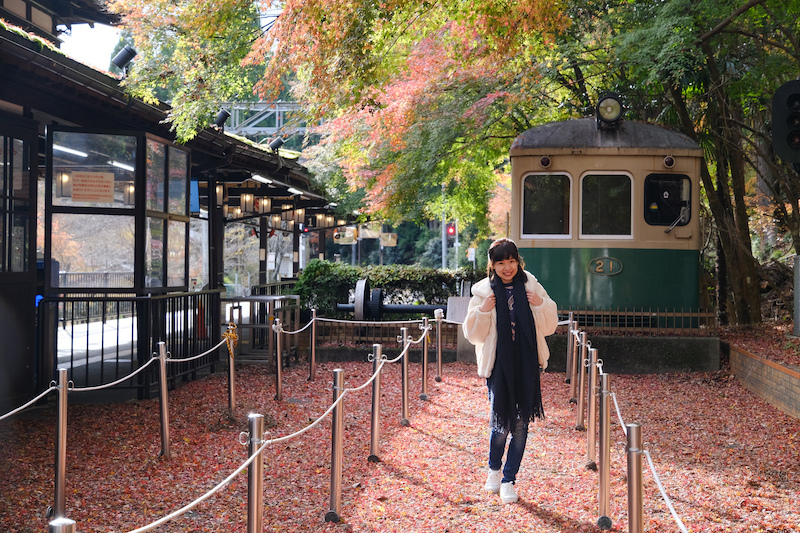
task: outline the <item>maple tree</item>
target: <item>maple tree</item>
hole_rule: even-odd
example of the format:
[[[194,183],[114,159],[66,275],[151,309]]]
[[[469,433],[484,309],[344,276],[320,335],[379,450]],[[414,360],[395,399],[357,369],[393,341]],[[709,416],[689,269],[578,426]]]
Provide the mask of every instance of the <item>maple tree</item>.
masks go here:
[[[697,139],[706,150],[707,165],[702,169],[708,207],[719,230],[714,248],[721,269],[718,299],[724,316],[741,323],[760,320],[757,279],[764,273],[751,251],[753,181],[756,177],[771,199],[774,215],[787,227],[794,241],[800,238],[800,205],[795,172],[775,159],[769,147],[769,95],[797,69],[797,0],[703,1],[561,2],[492,0],[485,2],[386,0],[288,0],[284,2],[217,0],[199,9],[184,1],[116,0],[146,57],[146,68],[137,67],[128,83],[138,91],[180,76],[180,95],[173,100],[175,128],[185,136],[211,120],[217,102],[234,94],[250,98],[252,89],[265,100],[288,93],[303,103],[308,120],[326,119],[324,145],[305,150],[304,156],[320,161],[318,179],[345,179],[350,190],[364,195],[363,213],[393,221],[447,218],[478,226],[478,236],[490,233],[485,214],[505,170],[510,141],[524,130],[547,121],[591,115],[599,94],[611,91],[621,94],[629,108],[627,118],[668,124]],[[180,70],[157,58],[165,51],[184,62]],[[220,74],[207,74],[212,64]],[[348,192],[336,185],[341,198]]]

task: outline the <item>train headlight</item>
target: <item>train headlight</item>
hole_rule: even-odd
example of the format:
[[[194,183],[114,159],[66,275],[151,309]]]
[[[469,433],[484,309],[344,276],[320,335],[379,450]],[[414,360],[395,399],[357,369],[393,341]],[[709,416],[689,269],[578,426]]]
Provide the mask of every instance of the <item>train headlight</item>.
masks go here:
[[[664,166],[669,169],[673,168],[675,164],[675,159],[671,156],[666,156],[663,161]]]
[[[597,105],[596,112],[598,128],[605,127],[615,127],[622,118],[623,108],[620,97],[615,94],[608,94],[601,97]]]

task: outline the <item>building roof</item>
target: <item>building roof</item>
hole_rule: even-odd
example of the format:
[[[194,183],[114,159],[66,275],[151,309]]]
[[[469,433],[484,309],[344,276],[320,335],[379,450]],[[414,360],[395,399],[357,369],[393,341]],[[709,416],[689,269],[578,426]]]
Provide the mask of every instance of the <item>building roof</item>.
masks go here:
[[[19,111],[44,124],[55,122],[61,124],[101,130],[123,131],[127,130],[144,131],[168,140],[174,140],[175,136],[166,120],[170,106],[162,103],[153,105],[132,97],[123,90],[118,79],[67,57],[47,41],[0,24],[0,77],[4,80],[0,87],[0,100],[20,107]],[[210,178],[233,185],[243,182],[256,173],[272,179],[273,184],[260,186],[254,194],[269,196],[292,195],[286,192],[290,187],[304,191],[304,208],[328,204],[323,196],[311,190],[307,169],[296,161],[246,140],[207,127],[186,145],[192,150],[192,179],[202,181]],[[247,192],[254,192],[251,183]]]

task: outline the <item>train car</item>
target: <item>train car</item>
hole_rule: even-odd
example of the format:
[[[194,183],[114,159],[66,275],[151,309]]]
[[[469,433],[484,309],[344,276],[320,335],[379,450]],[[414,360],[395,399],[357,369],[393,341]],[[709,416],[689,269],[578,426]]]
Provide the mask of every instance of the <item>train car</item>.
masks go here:
[[[700,218],[700,167],[703,154],[699,145],[687,136],[661,126],[633,121],[612,120],[603,117],[603,110],[620,110],[600,102],[597,118],[585,118],[547,124],[526,131],[515,140],[510,150],[513,180],[512,185],[511,237],[517,242],[528,269],[537,275],[562,310],[598,311],[607,316],[610,311],[646,311],[638,316],[656,316],[657,312],[699,311],[700,248],[702,242]]]

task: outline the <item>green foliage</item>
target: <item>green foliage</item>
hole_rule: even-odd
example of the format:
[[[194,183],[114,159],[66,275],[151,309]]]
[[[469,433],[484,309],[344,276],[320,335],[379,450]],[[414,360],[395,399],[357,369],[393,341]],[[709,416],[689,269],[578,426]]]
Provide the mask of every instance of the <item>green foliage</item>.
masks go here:
[[[450,271],[403,265],[392,265],[359,267],[315,259],[310,261],[299,277],[293,292],[301,297],[301,305],[310,308],[316,308],[321,316],[337,316],[336,305],[351,302],[352,298],[351,294],[358,280],[367,278],[370,289],[381,288],[384,293],[384,303],[393,304],[446,304],[448,297],[458,295],[462,281],[474,282],[481,277],[470,269],[462,269]]]

